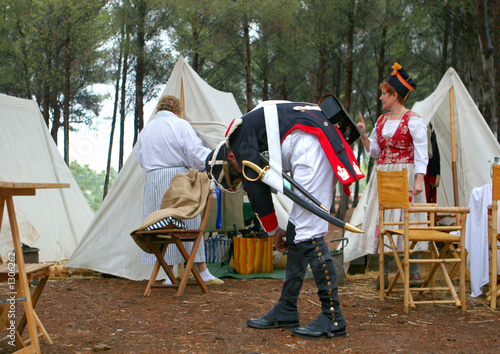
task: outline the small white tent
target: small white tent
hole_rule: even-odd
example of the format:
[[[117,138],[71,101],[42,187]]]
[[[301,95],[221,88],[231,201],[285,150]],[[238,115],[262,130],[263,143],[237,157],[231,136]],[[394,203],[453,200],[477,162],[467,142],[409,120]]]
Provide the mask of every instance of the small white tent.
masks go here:
[[[435,91],[424,100],[417,103],[411,108],[423,118],[426,124],[431,123],[435,129],[440,158],[441,177],[437,195],[437,203],[441,206],[468,206],[471,193],[473,188],[480,187],[491,182],[490,171],[490,163],[495,155],[500,155],[500,146],[455,70],[451,67],[445,74]],[[366,234],[354,234],[346,231],[345,237],[349,238],[349,242],[344,251],[344,261],[349,262],[367,254],[365,248],[367,244],[377,242],[374,238],[375,230],[364,230]],[[362,198],[354,211],[350,223],[361,228],[366,213],[365,206],[367,201]],[[456,182],[454,183],[454,173]],[[455,192],[457,197],[455,202]]]
[[[26,196],[14,197],[14,201],[22,242],[39,249],[39,261],[59,261],[69,257],[77,245],[91,221],[94,214],[61,156],[47,128],[36,102],[0,94],[0,180],[10,182],[69,183],[71,188],[38,190],[35,196]],[[13,248],[9,222],[5,208],[0,238],[0,256],[4,259]]]
[[[71,270],[82,268],[135,280],[149,279],[153,267],[141,264],[141,250],[132,239],[129,233],[142,223],[142,201],[145,173],[137,162],[132,151],[126,162],[92,222],[86,231],[81,241],[70,258],[66,266]],[[198,75],[181,56],[175,66],[162,96],[167,94],[179,97],[185,108],[185,118],[210,148],[214,149],[219,142],[223,140],[228,126],[232,120],[242,116],[241,112],[232,94],[219,91],[213,88],[204,81]],[[149,120],[154,119],[154,112]]]

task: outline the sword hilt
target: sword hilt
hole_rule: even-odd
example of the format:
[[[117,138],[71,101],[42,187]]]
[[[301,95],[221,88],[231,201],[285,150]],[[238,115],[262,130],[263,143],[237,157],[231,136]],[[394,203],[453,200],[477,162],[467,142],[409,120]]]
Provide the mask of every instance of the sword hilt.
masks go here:
[[[243,166],[242,171],[243,176],[248,180],[253,182],[263,178],[269,169],[269,165],[268,165],[263,168],[252,162],[247,160],[243,160],[242,165]],[[258,175],[256,178],[252,178],[248,177],[245,173],[245,167],[248,167],[255,171]]]

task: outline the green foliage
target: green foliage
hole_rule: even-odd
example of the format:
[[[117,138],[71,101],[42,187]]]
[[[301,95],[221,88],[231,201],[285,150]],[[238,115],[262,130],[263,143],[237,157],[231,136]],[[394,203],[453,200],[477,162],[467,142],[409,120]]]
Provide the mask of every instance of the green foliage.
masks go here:
[[[247,79],[251,87],[252,105],[268,99],[281,99],[313,102],[320,93],[334,93],[343,102],[347,83],[353,81],[349,110],[354,119],[363,114],[370,130],[380,113],[378,85],[391,73],[391,67],[396,61],[404,66],[420,87],[408,97],[407,107],[428,96],[435,88],[448,68],[453,67],[458,73],[480,109],[483,68],[477,29],[477,2],[473,0],[273,0],[85,0],[0,0],[0,92],[22,97],[36,98],[47,118],[59,117],[64,99],[65,40],[70,40],[71,89],[70,112],[72,124],[83,122],[89,125],[98,113],[100,98],[95,96],[91,88],[95,83],[108,84],[115,81],[118,74],[123,81],[123,122],[125,114],[141,108],[136,102],[138,68],[144,76],[141,99],[145,103],[155,98],[165,84],[179,55],[184,56],[199,75],[213,87],[233,94],[242,111],[246,112]],[[348,48],[347,38],[354,38],[353,49]],[[144,35],[143,47],[139,45],[139,31]],[[244,29],[249,29],[249,38],[245,38]],[[495,25],[490,18],[490,33]],[[347,68],[348,61],[353,63],[352,70]],[[488,1],[488,15],[492,10]]]
[[[92,169],[87,165],[79,165],[77,161],[72,161],[69,167],[72,174],[88,202],[91,209],[95,212],[98,210],[102,202],[103,189],[106,173],[105,171],[98,172]],[[118,173],[112,168],[110,174],[110,189]]]

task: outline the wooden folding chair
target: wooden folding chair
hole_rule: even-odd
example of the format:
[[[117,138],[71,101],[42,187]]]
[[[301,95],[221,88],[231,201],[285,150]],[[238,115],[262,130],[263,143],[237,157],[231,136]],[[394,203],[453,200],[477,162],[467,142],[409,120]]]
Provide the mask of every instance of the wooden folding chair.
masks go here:
[[[497,264],[498,250],[498,242],[500,242],[500,235],[498,232],[498,219],[497,215],[498,211],[498,202],[500,198],[500,165],[493,164],[492,167],[492,203],[488,208],[488,214],[489,260],[489,271],[490,275],[489,290],[487,294],[487,300],[490,301],[490,305],[492,309],[496,309],[497,297],[500,296],[500,287],[497,280],[498,272]]]
[[[384,302],[384,297],[391,293],[399,277],[402,277],[404,298],[403,311],[407,312],[417,304],[451,303],[457,307],[461,307],[464,313],[466,309],[465,278],[466,269],[465,236],[466,219],[469,207],[440,207],[435,204],[421,203],[409,204],[407,169],[400,171],[377,171],[379,207],[379,252],[380,278],[382,283],[384,267],[384,236],[387,236],[391,250],[397,264],[397,273],[386,290],[381,284],[380,291],[380,300]],[[409,279],[409,267],[411,263],[423,263],[431,265],[430,270],[421,287],[415,288],[410,288]],[[435,217],[437,213],[448,213],[455,214],[457,221],[455,226],[435,226]],[[410,259],[417,242],[429,242],[430,258]],[[460,297],[458,296],[447,269],[445,263],[459,263],[459,284]],[[404,221],[397,221],[385,220],[384,211],[390,209],[401,209],[404,216]],[[417,301],[413,299],[412,292],[422,293],[430,290],[433,300]],[[394,239],[398,236],[404,236],[403,260],[401,261]],[[435,286],[434,275],[439,267],[446,283],[445,287]],[[409,213],[427,213],[428,219],[424,221],[409,221]],[[445,291],[451,293],[451,299],[437,300],[435,295],[437,291]],[[446,258],[451,244],[456,244],[455,252],[459,254],[459,258]],[[460,231],[459,235],[450,234],[451,231]]]
[[[195,257],[202,239],[209,214],[213,190],[209,191],[202,218],[199,229],[178,229],[169,227],[145,231],[136,231],[134,235],[143,237],[144,241],[155,255],[157,259],[145,291],[144,296],[150,296],[153,287],[157,287],[178,288],[176,295],[178,296],[183,294],[187,285],[199,285],[204,293],[208,291],[207,287],[200,275],[194,264]],[[167,248],[169,244],[175,244],[186,261],[186,266],[182,278],[179,284],[175,276],[168,266],[164,259]],[[158,275],[161,267],[163,268],[172,283],[171,285],[155,284]],[[188,254],[182,242],[194,242],[191,254]],[[191,272],[192,272],[196,282],[188,282],[188,279]]]

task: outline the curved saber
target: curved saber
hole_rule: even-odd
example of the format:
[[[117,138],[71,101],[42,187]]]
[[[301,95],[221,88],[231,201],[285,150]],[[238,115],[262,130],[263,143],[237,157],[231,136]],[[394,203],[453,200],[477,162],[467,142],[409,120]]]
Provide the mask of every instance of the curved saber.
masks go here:
[[[290,189],[284,186],[283,189],[284,194],[288,197],[294,202],[298,204],[309,211],[325,220],[334,225],[355,233],[363,233],[365,232],[346,222],[339,219],[333,216],[316,206],[312,204],[299,195],[294,192]],[[262,168],[254,163],[245,159],[242,163],[242,172],[244,176],[247,180],[254,181],[261,179],[266,182],[265,176],[269,169],[269,166]],[[250,178],[246,176],[245,171],[245,167],[249,167],[258,174],[258,178]],[[293,181],[292,185],[296,186],[299,184],[295,181]]]
[[[287,174],[284,172],[282,172],[282,177],[284,178],[292,185],[296,188],[304,195],[311,200],[315,204],[326,212],[329,213],[329,209],[325,206],[318,200],[312,195],[303,187],[294,180]],[[263,154],[261,154],[261,158],[268,164],[269,164],[269,159]]]

